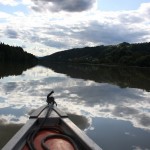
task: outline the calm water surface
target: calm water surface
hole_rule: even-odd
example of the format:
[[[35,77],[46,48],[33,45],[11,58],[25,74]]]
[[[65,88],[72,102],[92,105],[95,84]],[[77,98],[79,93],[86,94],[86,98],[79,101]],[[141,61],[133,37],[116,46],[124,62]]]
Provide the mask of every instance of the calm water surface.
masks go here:
[[[150,69],[130,68],[106,67],[98,66],[78,65],[56,64],[49,65],[45,64],[45,67],[39,66],[29,69],[24,67],[12,66],[0,66],[0,141],[0,149],[27,120],[30,113],[35,109],[44,104],[45,104],[46,96],[52,89],[55,91],[54,95],[59,108],[68,113],[70,118],[90,137],[104,150],[150,150],[150,75]]]

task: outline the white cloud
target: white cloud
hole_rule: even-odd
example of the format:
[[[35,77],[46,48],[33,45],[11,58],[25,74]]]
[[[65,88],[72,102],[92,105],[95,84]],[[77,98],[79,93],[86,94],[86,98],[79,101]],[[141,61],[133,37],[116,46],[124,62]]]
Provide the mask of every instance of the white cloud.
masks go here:
[[[139,9],[139,11],[140,11],[147,16],[142,16],[145,17],[150,15],[150,3],[144,3],[142,4],[141,5]]]
[[[0,4],[5,5],[16,6],[20,3],[18,1],[14,0],[0,0]]]
[[[3,12],[0,11],[0,19],[6,19],[10,17],[11,15],[7,13]]]
[[[22,4],[24,5],[31,6],[35,3],[32,2],[32,0],[22,0]]]
[[[101,11],[94,9],[89,11],[85,11],[78,13],[74,13],[62,11],[58,13],[53,13],[50,11],[39,13],[30,10],[29,7],[32,7],[34,3],[39,6],[44,3],[45,5],[46,1],[40,2],[31,1],[27,1],[23,0],[22,3],[28,7],[28,14],[24,13],[20,11],[13,12],[13,14],[8,14],[0,11],[0,17],[3,21],[0,25],[1,30],[0,35],[2,39],[11,38],[10,32],[6,32],[7,28],[15,33],[16,32],[17,37],[24,42],[23,45],[26,45],[26,50],[31,50],[31,46],[33,49],[39,45],[40,45],[40,50],[47,49],[47,54],[45,50],[44,54],[37,52],[40,55],[51,54],[54,50],[59,51],[64,49],[68,49],[76,47],[92,46],[97,45],[106,44],[117,44],[124,41],[132,43],[133,42],[146,42],[150,40],[150,28],[149,15],[150,3],[143,4],[136,10],[129,11],[107,12]],[[89,1],[83,1],[90,4]],[[53,49],[52,52],[48,50]],[[28,43],[28,45],[25,44]],[[34,53],[34,51],[31,52]]]

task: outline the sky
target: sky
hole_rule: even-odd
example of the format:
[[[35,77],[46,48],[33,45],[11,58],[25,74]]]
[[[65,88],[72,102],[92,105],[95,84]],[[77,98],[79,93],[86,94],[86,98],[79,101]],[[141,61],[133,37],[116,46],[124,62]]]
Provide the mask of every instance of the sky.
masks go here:
[[[118,44],[122,42],[137,43],[146,42],[150,42],[150,0],[123,0],[125,1],[117,0],[0,0],[0,42],[4,42],[6,44],[23,47],[24,50],[37,56],[42,56],[49,55],[56,52],[73,48],[78,48],[88,46],[107,45],[111,45]]]

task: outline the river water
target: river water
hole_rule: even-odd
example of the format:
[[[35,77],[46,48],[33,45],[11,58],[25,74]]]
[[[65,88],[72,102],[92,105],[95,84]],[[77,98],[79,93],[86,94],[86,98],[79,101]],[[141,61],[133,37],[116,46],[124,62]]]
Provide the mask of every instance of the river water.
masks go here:
[[[44,66],[38,66],[28,69],[24,66],[0,65],[0,149],[19,129],[28,119],[30,113],[35,109],[45,104],[47,94],[52,90],[55,91],[54,96],[59,108],[66,112],[74,123],[78,126],[104,150],[150,150],[150,69],[146,68],[132,68],[134,67],[126,68],[102,66],[61,64],[44,64]]]

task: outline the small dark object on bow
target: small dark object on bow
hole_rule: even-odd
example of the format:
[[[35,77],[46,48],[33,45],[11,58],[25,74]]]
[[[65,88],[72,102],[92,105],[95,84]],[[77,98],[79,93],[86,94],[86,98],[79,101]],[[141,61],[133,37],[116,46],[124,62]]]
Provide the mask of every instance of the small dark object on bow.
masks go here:
[[[51,91],[47,96],[47,100],[48,106],[50,104],[54,105],[54,103],[57,107],[57,102],[56,104],[54,97],[50,96],[55,92],[53,91]]]

